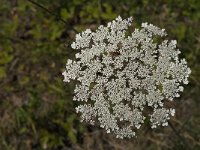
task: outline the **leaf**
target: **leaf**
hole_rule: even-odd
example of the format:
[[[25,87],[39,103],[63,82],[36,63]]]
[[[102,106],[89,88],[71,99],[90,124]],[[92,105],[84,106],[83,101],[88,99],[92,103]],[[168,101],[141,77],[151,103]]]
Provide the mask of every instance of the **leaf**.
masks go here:
[[[62,18],[66,20],[67,19],[71,16],[70,15],[66,9],[61,9],[61,12],[60,13]]]
[[[4,67],[0,67],[0,79],[6,77],[6,72]]]
[[[70,140],[73,144],[77,143],[76,133],[75,135],[74,132],[70,130],[68,133],[68,136]]]
[[[0,52],[0,65],[4,65],[12,61],[13,57],[13,55],[10,55],[6,52]]]
[[[26,85],[30,80],[31,79],[27,76],[23,76],[25,77],[22,77],[20,81],[19,80],[20,85]]]

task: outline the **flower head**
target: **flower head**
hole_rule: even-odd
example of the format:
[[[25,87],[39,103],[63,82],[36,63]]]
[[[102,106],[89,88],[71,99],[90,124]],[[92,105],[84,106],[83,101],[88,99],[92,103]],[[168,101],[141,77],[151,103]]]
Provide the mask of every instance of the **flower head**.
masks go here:
[[[65,71],[63,73],[65,83],[75,79],[77,82],[74,92],[75,92],[74,101],[81,101],[80,105],[76,108],[77,113],[81,113],[81,119],[91,124],[99,122],[101,127],[106,129],[107,133],[114,132],[118,138],[131,137],[135,136],[135,130],[140,128],[144,121],[149,115],[152,128],[155,128],[160,125],[166,126],[170,116],[174,116],[176,110],[172,108],[165,108],[163,104],[167,101],[172,101],[176,97],[180,97],[179,92],[183,91],[183,84],[187,84],[189,75],[192,71],[188,67],[185,59],[179,59],[180,52],[176,47],[176,40],[169,41],[165,40],[156,43],[156,39],[162,39],[167,35],[165,30],[148,23],[142,23],[140,30],[136,28],[133,33],[128,35],[127,29],[132,25],[132,17],[123,20],[120,16],[108,23],[107,26],[100,25],[94,33],[89,29],[88,29],[76,35],[76,39],[71,45],[72,48],[78,50],[75,56],[75,60],[68,60]],[[147,115],[147,109],[151,110]]]

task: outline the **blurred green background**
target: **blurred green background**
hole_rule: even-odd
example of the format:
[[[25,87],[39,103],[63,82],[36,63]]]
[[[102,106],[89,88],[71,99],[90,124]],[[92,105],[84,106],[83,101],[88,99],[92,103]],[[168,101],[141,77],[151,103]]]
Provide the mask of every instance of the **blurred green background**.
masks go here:
[[[0,3],[0,150],[89,150],[148,150],[162,150],[166,149],[181,150],[187,149],[200,150],[200,0],[92,0],[34,0],[56,15],[52,15],[27,0],[1,0]],[[78,115],[76,115],[74,108],[77,104],[72,101],[74,84],[65,84],[62,82],[63,78],[61,74],[65,67],[67,59],[73,57],[75,52],[69,47],[74,38],[76,33],[88,28],[94,29],[98,26],[114,19],[120,14],[124,19],[132,15],[137,26],[146,21],[167,30],[169,39],[176,39],[178,42],[178,48],[182,51],[181,58],[185,57],[192,70],[189,85],[185,86],[185,89],[180,98],[175,101],[176,115],[171,121],[177,132],[177,133],[169,127],[162,127],[152,130],[147,125],[137,132],[138,137],[136,138],[121,140],[115,138],[115,136],[107,134],[97,126],[90,126],[84,123],[80,123]],[[67,23],[60,22],[60,17]]]

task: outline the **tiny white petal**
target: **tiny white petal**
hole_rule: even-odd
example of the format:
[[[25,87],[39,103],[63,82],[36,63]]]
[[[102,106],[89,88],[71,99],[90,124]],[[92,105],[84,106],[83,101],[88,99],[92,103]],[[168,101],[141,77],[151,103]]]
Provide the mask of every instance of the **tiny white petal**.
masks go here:
[[[64,76],[64,82],[69,82],[73,80],[79,81],[75,88],[73,100],[82,102],[76,109],[76,113],[80,113],[81,121],[85,121],[92,125],[94,125],[97,120],[101,128],[104,128],[108,133],[113,132],[117,138],[130,138],[135,136],[134,129],[139,129],[144,122],[145,118],[144,113],[146,106],[152,107],[153,112],[146,115],[150,116],[151,128],[156,128],[159,126],[167,126],[169,118],[175,115],[175,109],[170,108],[168,109],[164,107],[165,102],[169,100],[172,101],[176,99],[184,89],[182,85],[184,84],[188,84],[188,78],[191,73],[191,69],[187,65],[187,60],[179,58],[180,51],[176,48],[177,42],[176,40],[164,40],[159,43],[154,42],[154,37],[162,37],[167,35],[166,30],[148,23],[142,23],[140,28],[136,28],[132,34],[127,36],[127,30],[132,24],[132,17],[123,20],[119,15],[116,19],[110,22],[105,26],[101,25],[93,32],[89,29],[77,34],[75,40],[71,45],[72,48],[79,50],[75,55],[75,60],[68,59],[66,66],[66,70],[61,74]]]

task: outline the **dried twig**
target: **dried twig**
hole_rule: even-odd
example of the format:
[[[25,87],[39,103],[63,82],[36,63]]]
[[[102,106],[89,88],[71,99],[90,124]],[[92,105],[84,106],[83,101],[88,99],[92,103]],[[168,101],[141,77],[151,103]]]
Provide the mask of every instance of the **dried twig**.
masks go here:
[[[42,9],[49,14],[54,16],[60,21],[66,25],[68,24],[65,20],[58,15],[52,12],[42,5],[32,0],[27,0],[36,6]],[[77,33],[79,32],[75,29],[73,28],[72,28],[71,29]]]
[[[184,144],[187,149],[188,150],[192,150],[188,143],[187,142],[179,133],[170,121],[168,121],[169,125],[177,136],[182,144]]]

